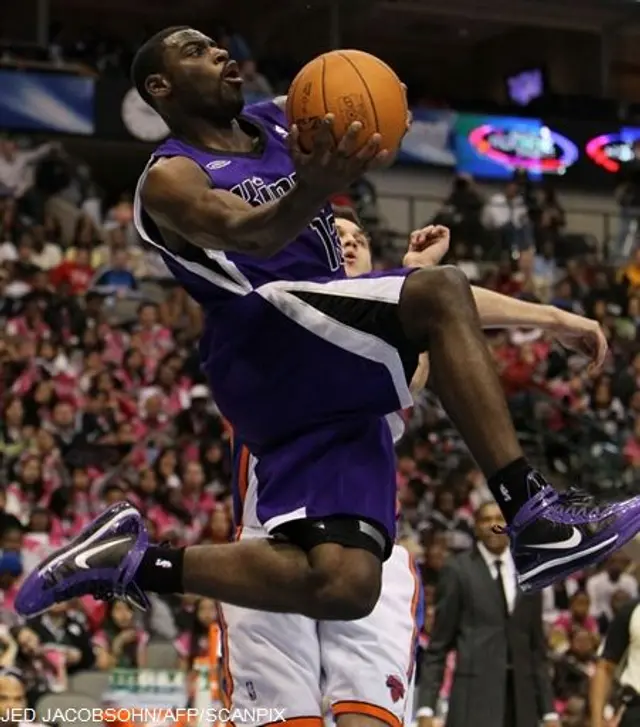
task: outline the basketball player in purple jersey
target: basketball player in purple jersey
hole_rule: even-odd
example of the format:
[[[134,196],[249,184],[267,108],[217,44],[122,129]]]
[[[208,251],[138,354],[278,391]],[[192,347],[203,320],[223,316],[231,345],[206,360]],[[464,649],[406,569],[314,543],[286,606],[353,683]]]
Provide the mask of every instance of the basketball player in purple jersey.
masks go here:
[[[77,595],[123,596],[143,607],[148,603],[143,591],[196,593],[246,607],[277,612],[294,612],[318,619],[356,620],[372,611],[380,592],[381,562],[389,555],[394,538],[395,468],[393,445],[385,415],[411,405],[408,382],[421,352],[429,351],[432,385],[484,474],[506,518],[521,586],[532,591],[599,560],[628,541],[640,529],[640,497],[603,505],[576,491],[560,495],[524,459],[477,315],[501,317],[507,303],[470,287],[462,272],[450,267],[421,268],[425,242],[416,241],[402,269],[346,279],[328,198],[369,170],[391,160],[375,134],[363,149],[355,150],[356,123],[336,146],[330,116],[320,121],[313,150],[303,153],[279,105],[267,102],[244,110],[239,67],[210,38],[188,27],[174,27],[156,34],[139,49],[131,70],[140,95],[163,116],[173,135],[157,148],[142,176],[136,194],[135,224],[144,239],[160,251],[174,275],[206,311],[201,355],[217,404],[260,462],[258,515],[271,539],[174,550],[149,544],[140,513],[123,503],[105,512],[75,542],[51,556],[29,576],[16,600],[17,611],[28,616]],[[594,353],[596,368],[604,361],[607,345],[596,323],[584,320],[578,332],[567,332],[567,339]],[[528,310],[519,323],[532,321]]]

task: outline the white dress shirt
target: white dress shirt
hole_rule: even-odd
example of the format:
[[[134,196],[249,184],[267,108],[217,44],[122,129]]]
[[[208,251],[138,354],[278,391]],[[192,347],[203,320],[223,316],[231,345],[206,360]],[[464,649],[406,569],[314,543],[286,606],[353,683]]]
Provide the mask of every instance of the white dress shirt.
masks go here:
[[[509,613],[513,613],[517,592],[516,569],[509,548],[507,548],[499,555],[491,553],[482,543],[478,542],[477,547],[479,552],[489,569],[492,579],[496,580],[498,573],[498,569],[496,565],[496,561],[500,561],[502,565],[500,569]]]
[[[499,555],[492,554],[482,543],[477,542],[478,551],[488,567],[491,577],[495,580],[498,574],[498,570],[496,566],[496,560],[501,562],[500,570],[503,581],[505,595],[509,612],[512,613],[514,609],[518,590],[516,576],[516,569],[509,548],[507,548]],[[417,710],[416,718],[430,718],[434,717],[434,713],[432,709],[428,707],[423,707]],[[543,716],[542,722],[558,722],[558,715],[554,713],[548,713]]]

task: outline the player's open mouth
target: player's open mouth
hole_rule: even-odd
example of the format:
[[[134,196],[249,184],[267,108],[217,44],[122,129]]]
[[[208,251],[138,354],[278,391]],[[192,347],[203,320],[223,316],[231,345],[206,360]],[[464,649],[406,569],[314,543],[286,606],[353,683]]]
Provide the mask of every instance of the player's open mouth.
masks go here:
[[[229,61],[226,65],[223,71],[222,76],[222,80],[227,83],[234,85],[241,85],[243,81],[238,64],[234,61]]]
[[[356,261],[356,255],[352,253],[346,253],[345,252],[344,257],[345,262],[351,263]]]

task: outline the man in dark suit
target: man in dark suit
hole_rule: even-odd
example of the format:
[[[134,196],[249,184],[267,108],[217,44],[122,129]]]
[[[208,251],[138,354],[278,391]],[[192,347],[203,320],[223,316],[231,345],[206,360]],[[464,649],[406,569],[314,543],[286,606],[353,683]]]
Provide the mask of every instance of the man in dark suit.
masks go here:
[[[506,526],[498,505],[486,502],[478,511],[476,522],[476,546],[473,551],[450,559],[441,572],[437,587],[435,620],[428,647],[423,656],[417,703],[419,727],[432,727],[448,653],[456,650],[456,668],[450,697],[446,727],[468,727],[473,724],[494,727],[537,727],[542,719],[548,727],[559,727],[558,717],[553,711],[553,698],[545,653],[546,647],[542,625],[542,606],[540,594],[525,596],[517,591],[515,570],[508,546],[508,536],[494,532],[494,528]]]

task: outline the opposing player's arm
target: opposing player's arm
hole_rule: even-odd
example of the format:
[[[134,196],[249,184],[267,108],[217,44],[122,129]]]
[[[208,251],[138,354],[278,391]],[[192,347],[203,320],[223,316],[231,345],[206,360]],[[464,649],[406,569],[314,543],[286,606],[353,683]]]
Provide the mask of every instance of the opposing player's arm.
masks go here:
[[[198,247],[237,252],[266,259],[282,249],[309,224],[324,202],[319,194],[305,186],[297,185],[288,193],[276,201],[253,207],[231,192],[211,188],[208,176],[193,162],[181,156],[158,161],[150,170],[141,191],[141,200],[144,208],[161,230],[167,230],[178,235]]]
[[[598,322],[551,306],[526,302],[479,287],[472,286],[472,290],[478,310],[482,327],[486,329],[511,327],[522,328],[541,328],[550,333],[565,347],[579,352],[591,359],[590,371],[594,373],[600,370],[605,362],[608,350],[607,340]]]
[[[481,320],[482,327],[486,329],[511,327],[524,328],[537,328],[552,329],[560,324],[562,311],[552,306],[524,301],[477,286],[471,286],[472,291]]]
[[[284,96],[280,96],[276,97],[273,99],[273,103],[279,108],[284,111],[286,107],[287,97],[285,94]]]

